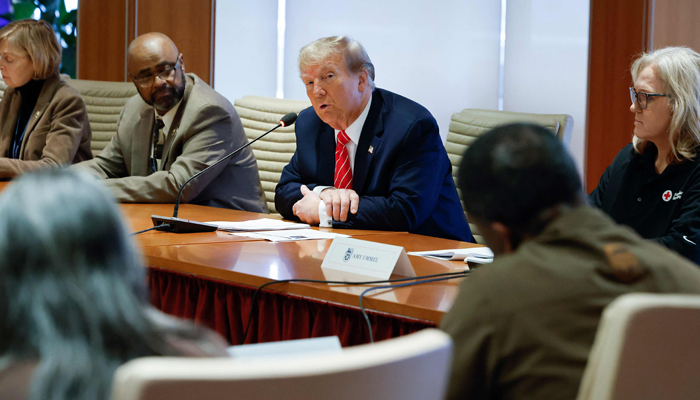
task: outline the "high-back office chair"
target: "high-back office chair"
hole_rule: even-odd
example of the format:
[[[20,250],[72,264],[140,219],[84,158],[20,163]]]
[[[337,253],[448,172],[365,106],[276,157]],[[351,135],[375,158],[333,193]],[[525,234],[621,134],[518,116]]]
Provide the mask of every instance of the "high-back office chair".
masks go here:
[[[668,400],[698,398],[700,392],[700,295],[628,294],[617,299],[606,308],[601,319],[579,391],[578,400],[627,400],[664,399]]]
[[[124,106],[129,99],[138,93],[134,84],[130,82],[114,82],[71,79],[64,76],[65,81],[79,92],[86,106],[90,125],[92,132],[91,149],[94,156],[98,155],[116,134],[118,120]]]
[[[452,342],[448,335],[436,329],[427,329],[413,334],[372,344],[350,347],[339,353],[316,354],[275,358],[265,357],[258,360],[167,358],[150,357],[133,360],[120,367],[115,375],[111,400],[179,400],[192,399],[225,400],[236,399],[259,400],[357,400],[438,400],[444,397],[451,364]]]
[[[496,127],[510,123],[518,122],[539,124],[551,130],[563,141],[565,147],[569,148],[574,122],[571,116],[564,114],[535,114],[488,110],[466,109],[452,115],[445,146],[452,165],[453,177],[457,183],[458,172],[462,157],[467,148],[482,134]],[[483,238],[477,233],[475,225],[469,224],[478,243],[483,243]],[[459,198],[463,201],[463,195],[458,188]]]
[[[277,213],[274,204],[274,195],[275,187],[279,181],[283,169],[289,162],[296,149],[295,124],[290,127],[280,128],[251,145],[256,158],[262,186],[265,193],[267,203],[270,213]],[[297,113],[311,105],[309,101],[278,99],[260,96],[246,96],[236,100],[234,105],[242,121],[247,138],[252,140],[275,126],[283,115],[292,112]]]

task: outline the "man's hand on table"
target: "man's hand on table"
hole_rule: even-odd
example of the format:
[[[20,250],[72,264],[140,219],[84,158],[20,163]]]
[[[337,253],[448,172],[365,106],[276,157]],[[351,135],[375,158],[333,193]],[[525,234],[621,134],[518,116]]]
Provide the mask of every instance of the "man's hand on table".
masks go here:
[[[301,221],[310,225],[318,225],[320,221],[319,216],[319,204],[321,200],[317,194],[309,189],[306,185],[301,185],[301,192],[304,197],[293,205],[292,211],[294,215],[298,217]]]
[[[337,221],[345,222],[349,212],[353,214],[357,213],[359,202],[359,197],[355,191],[350,189],[343,189],[327,188],[322,191],[320,195],[309,189],[305,184],[300,187],[301,193],[304,197],[294,204],[292,211],[302,222],[312,225],[317,225],[320,223],[319,204],[322,200],[325,204],[327,214]]]
[[[348,212],[355,214],[357,213],[359,202],[359,197],[355,191],[351,189],[345,189],[327,188],[322,191],[319,198],[324,201],[326,207],[326,211],[329,216],[332,216],[333,220],[344,222],[347,220]]]

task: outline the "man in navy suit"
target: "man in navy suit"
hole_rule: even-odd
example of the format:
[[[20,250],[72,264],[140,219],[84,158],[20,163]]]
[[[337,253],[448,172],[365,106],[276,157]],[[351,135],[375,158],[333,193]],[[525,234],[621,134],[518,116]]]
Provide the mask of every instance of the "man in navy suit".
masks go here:
[[[301,76],[313,106],[301,112],[296,123],[297,149],[289,164],[285,167],[276,189],[275,207],[285,218],[298,219],[309,224],[341,228],[395,230],[464,241],[474,241],[463,212],[451,173],[451,165],[441,140],[436,120],[424,107],[399,95],[374,87],[374,67],[363,47],[358,42],[346,37],[338,36],[320,39],[302,48],[299,58]]]

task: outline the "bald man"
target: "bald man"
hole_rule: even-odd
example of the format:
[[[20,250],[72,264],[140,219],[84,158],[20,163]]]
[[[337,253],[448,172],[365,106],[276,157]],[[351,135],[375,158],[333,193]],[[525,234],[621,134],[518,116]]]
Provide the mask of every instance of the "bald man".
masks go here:
[[[184,57],[170,38],[160,33],[148,33],[138,37],[129,46],[127,56],[128,71],[139,93],[126,103],[117,123],[117,133],[103,151],[91,161],[77,164],[75,168],[84,168],[103,179],[119,202],[160,203],[174,202],[181,186],[192,176],[247,142],[240,119],[231,103],[194,74],[185,74]],[[254,155],[248,148],[188,184],[183,192],[181,201],[195,204],[257,212],[267,212]]]

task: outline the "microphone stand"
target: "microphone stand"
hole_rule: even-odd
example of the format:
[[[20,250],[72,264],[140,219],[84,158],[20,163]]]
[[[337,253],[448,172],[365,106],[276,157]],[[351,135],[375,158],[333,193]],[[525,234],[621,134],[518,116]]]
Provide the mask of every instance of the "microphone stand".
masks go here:
[[[290,113],[283,116],[277,125],[260,136],[237,149],[191,177],[180,187],[176,200],[174,208],[173,217],[168,217],[153,215],[151,216],[155,229],[160,231],[180,233],[212,232],[218,229],[217,225],[178,218],[179,207],[183,190],[188,183],[200,176],[222,162],[230,158],[276,129],[280,127],[289,126],[293,124],[297,117],[296,113]]]

